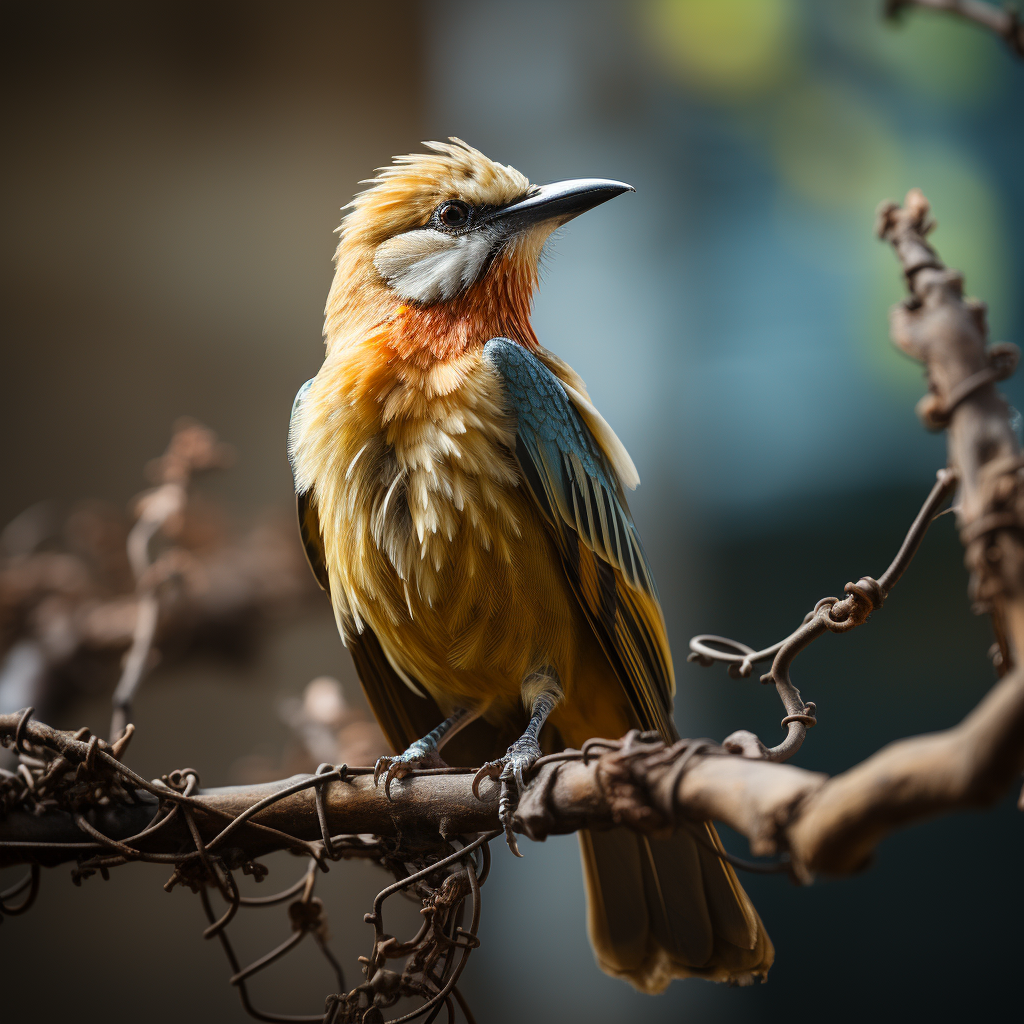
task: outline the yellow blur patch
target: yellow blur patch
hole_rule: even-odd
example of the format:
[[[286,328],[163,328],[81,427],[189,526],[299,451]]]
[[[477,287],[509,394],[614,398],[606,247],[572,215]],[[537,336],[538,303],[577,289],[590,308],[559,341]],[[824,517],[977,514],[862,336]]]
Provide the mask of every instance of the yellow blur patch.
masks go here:
[[[643,20],[646,37],[669,71],[694,87],[723,96],[751,94],[778,80],[792,63],[795,49],[795,12],[792,0],[650,0],[644,5]]]
[[[900,177],[901,155],[898,141],[882,113],[861,100],[851,90],[820,84],[813,90],[795,89],[777,106],[773,122],[772,144],[781,178],[801,197],[824,207],[851,208],[864,215],[870,215],[880,197],[895,194]]]

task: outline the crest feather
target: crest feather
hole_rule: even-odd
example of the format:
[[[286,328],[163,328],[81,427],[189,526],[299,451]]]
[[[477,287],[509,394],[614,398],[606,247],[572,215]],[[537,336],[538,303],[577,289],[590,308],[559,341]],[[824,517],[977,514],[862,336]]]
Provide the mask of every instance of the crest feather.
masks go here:
[[[378,168],[375,176],[360,183],[371,186],[357,195],[342,209],[350,211],[339,229],[343,239],[363,242],[374,245],[398,233],[425,226],[435,208],[446,199],[461,199],[473,205],[503,205],[523,196],[530,188],[530,181],[513,167],[492,160],[461,139],[452,136],[448,142],[427,141],[422,144],[429,152],[396,156],[391,165]]]

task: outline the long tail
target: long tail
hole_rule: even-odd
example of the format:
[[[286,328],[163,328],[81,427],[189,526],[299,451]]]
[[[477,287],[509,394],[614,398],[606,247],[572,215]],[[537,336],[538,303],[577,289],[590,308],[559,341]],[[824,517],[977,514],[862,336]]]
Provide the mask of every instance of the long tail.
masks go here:
[[[624,828],[601,832],[579,832],[588,902],[588,926],[598,964],[606,973],[625,979],[645,993],[660,993],[673,978],[697,977],[743,985],[764,979],[774,959],[774,948],[757,913],[729,865],[716,856],[685,829],[667,838],[649,838]],[[714,827],[709,821],[703,825],[713,846],[722,848]]]

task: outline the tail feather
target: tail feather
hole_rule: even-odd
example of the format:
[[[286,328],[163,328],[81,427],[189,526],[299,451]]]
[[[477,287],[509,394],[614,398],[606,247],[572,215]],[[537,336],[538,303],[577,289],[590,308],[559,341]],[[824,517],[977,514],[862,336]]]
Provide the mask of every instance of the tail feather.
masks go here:
[[[712,922],[714,933],[738,948],[752,950],[756,947],[759,933],[764,929],[750,899],[742,887],[732,866],[717,856],[703,844],[697,844],[705,883],[704,892]],[[716,849],[724,849],[713,825],[706,821],[702,827],[706,828],[707,838]]]
[[[642,991],[654,994],[663,990],[673,978],[694,976],[741,985],[764,979],[774,959],[774,949],[757,914],[730,867],[685,830],[666,838],[650,838],[622,828],[603,832],[580,832],[580,842],[588,900],[588,921],[591,939],[599,965],[606,973],[623,978]],[[712,824],[705,823],[711,843],[720,849],[720,842]]]
[[[702,872],[697,844],[691,843],[670,845],[664,841],[652,840],[645,836],[633,836],[634,844],[639,847],[643,874],[643,889],[651,936],[672,959],[688,963],[706,963],[713,951],[713,926],[706,900],[693,898],[694,879],[700,879]],[[620,875],[616,882],[627,892],[631,887]],[[599,873],[604,868],[604,860],[599,853]],[[686,914],[679,913],[678,907],[687,907]]]

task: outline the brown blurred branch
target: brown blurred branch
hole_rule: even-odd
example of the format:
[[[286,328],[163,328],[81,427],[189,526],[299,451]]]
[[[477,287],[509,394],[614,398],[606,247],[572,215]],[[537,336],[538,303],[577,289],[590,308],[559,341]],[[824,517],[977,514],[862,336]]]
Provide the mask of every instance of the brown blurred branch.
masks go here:
[[[1010,422],[1009,407],[994,385],[1012,373],[1020,357],[1017,347],[1006,343],[987,347],[986,305],[963,296],[963,275],[946,267],[926,239],[934,225],[927,200],[919,190],[911,189],[902,208],[891,202],[878,208],[878,236],[891,243],[901,263],[910,295],[891,312],[891,336],[899,349],[924,364],[930,391],[918,404],[918,414],[929,429],[947,428],[949,464],[957,473],[962,487],[957,520],[971,578],[970,591],[977,610],[991,613],[1003,649],[1001,669],[1005,673],[1024,648],[1024,484],[1019,443]]]
[[[1010,6],[998,7],[980,0],[885,0],[885,17],[897,21],[905,9],[914,7],[949,13],[978,25],[994,33],[1003,39],[1017,56],[1024,57],[1024,25],[1017,10]]]
[[[173,535],[171,524],[179,525],[186,506],[190,481],[197,473],[225,467],[233,460],[233,453],[229,447],[219,442],[213,432],[197,423],[182,421],[177,424],[166,454],[150,467],[160,485],[144,494],[136,502],[136,521],[127,538],[127,554],[136,583],[136,617],[131,646],[126,657],[123,671],[112,698],[113,708],[110,735],[112,741],[122,735],[129,722],[132,702],[146,670],[154,644],[160,611],[160,586],[181,560],[181,552],[173,550],[162,557],[160,566],[155,565],[150,550],[151,541],[163,530]]]
[[[390,748],[380,728],[368,710],[353,704],[346,699],[341,684],[334,678],[321,675],[307,684],[301,697],[285,699],[279,706],[279,716],[291,730],[301,745],[301,752],[296,749],[286,761],[293,772],[311,771],[322,762],[373,765],[378,758],[390,752]]]
[[[33,704],[47,714],[72,691],[105,684],[124,657],[115,697],[111,738],[122,734],[139,682],[160,656],[165,662],[202,648],[238,661],[257,645],[261,624],[302,607],[301,599],[316,594],[290,521],[270,521],[239,535],[227,527],[222,511],[191,492],[194,475],[226,465],[231,453],[208,429],[188,420],[177,423],[167,452],[147,468],[157,486],[136,500],[134,522],[99,502],[79,503],[61,525],[48,505],[31,508],[5,530],[0,545],[0,713]]]

